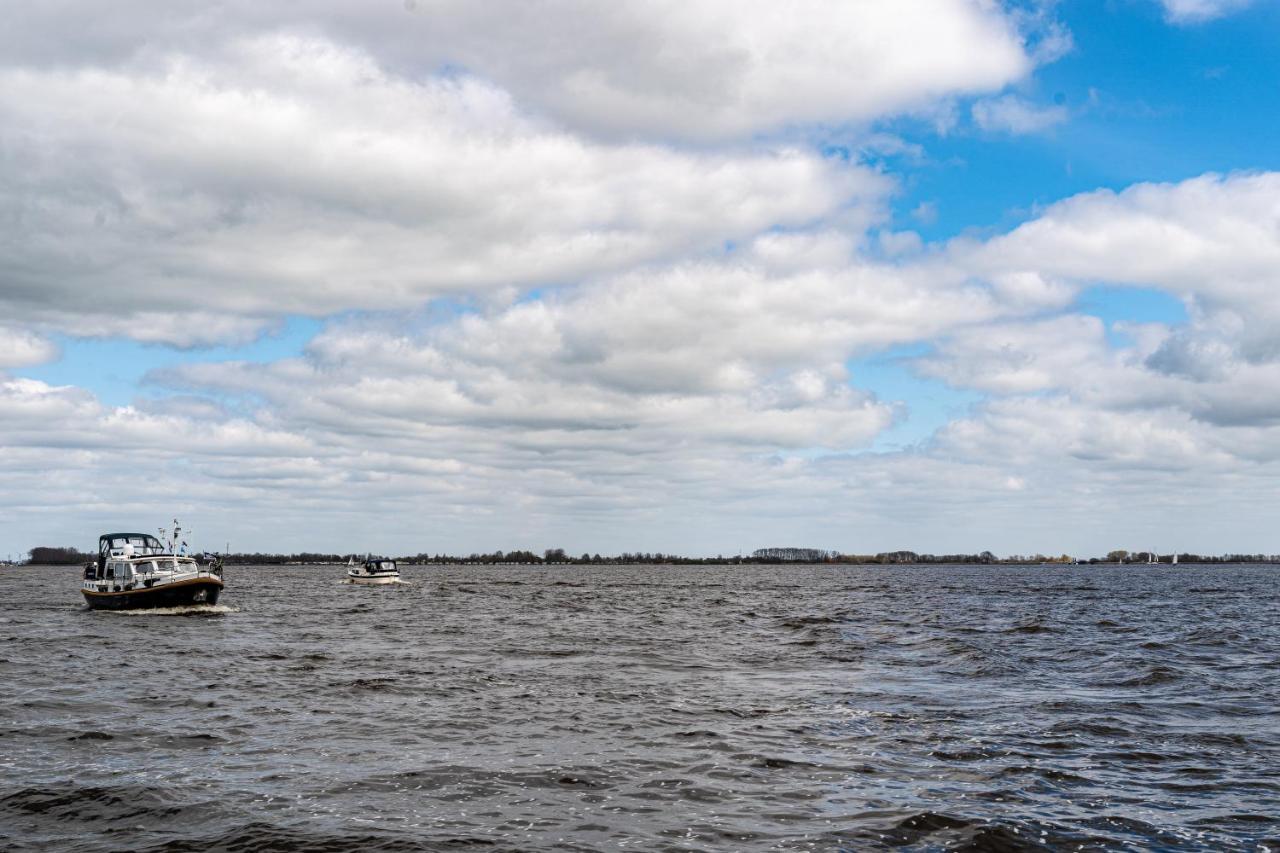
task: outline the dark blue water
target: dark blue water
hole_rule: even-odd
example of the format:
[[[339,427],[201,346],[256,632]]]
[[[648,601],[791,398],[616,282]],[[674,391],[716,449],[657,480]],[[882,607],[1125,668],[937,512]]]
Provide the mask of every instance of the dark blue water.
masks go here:
[[[1150,849],[1280,849],[1280,622],[1276,567],[806,567],[405,568],[406,585],[372,589],[340,585],[340,567],[229,568],[226,594],[215,612],[193,615],[96,613],[82,608],[76,568],[4,569],[0,593],[0,847],[22,850],[465,850]]]

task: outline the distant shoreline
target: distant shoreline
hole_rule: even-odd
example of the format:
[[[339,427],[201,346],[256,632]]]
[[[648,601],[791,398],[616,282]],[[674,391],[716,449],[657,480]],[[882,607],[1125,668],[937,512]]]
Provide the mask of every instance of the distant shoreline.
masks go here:
[[[1018,554],[1000,557],[988,550],[974,554],[932,554],[903,550],[865,554],[850,554],[811,548],[760,548],[747,555],[693,557],[657,552],[626,552],[610,556],[587,552],[576,556],[559,547],[538,553],[529,550],[499,551],[464,555],[421,553],[404,555],[303,552],[288,553],[234,552],[216,555],[192,549],[186,551],[199,559],[218,557],[226,565],[346,565],[373,556],[379,559],[393,559],[402,565],[578,565],[599,566],[622,565],[821,565],[1086,565],[1113,564],[1126,565],[1179,564],[1209,565],[1238,563],[1261,564],[1280,563],[1280,555],[1228,553],[1219,556],[1183,552],[1163,554],[1147,551],[1112,550],[1104,556],[1083,558],[1070,555]],[[97,555],[80,552],[76,548],[40,546],[30,550],[28,559],[14,565],[83,565],[97,559]]]
[[[932,560],[908,562],[804,561],[765,561],[744,559],[740,560],[691,559],[678,561],[620,561],[616,560],[547,562],[428,561],[396,560],[401,567],[476,568],[530,568],[576,566],[588,568],[621,568],[641,566],[680,567],[785,566],[799,568],[826,566],[860,566],[898,568],[933,566],[945,567],[998,566],[1034,568],[1090,567],[1196,567],[1238,565],[1280,565],[1280,560],[1271,558],[1259,559],[1210,558],[1199,560],[1180,560],[1176,564],[1167,559],[1161,562],[1088,560],[1069,562],[1042,562],[1003,560],[985,562]],[[346,567],[346,562],[316,561],[228,561],[224,565],[247,568],[275,568],[298,567],[321,569]],[[77,563],[36,563],[28,562],[0,564],[0,568],[40,569],[45,568],[71,569],[81,567],[88,560]]]

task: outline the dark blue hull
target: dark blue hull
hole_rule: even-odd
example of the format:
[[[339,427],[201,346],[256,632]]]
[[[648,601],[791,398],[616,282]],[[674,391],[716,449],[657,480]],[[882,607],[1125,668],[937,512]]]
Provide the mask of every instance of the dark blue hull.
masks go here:
[[[222,581],[216,578],[203,577],[148,588],[144,587],[117,591],[113,587],[106,591],[81,590],[88,605],[91,609],[115,610],[181,607],[195,605],[216,604],[223,587]]]

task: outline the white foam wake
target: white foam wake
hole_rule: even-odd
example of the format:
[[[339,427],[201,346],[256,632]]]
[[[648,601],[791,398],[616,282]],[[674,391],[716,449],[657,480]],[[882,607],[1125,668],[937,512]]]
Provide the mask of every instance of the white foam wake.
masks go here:
[[[93,610],[94,613],[135,616],[180,616],[203,615],[225,615],[240,612],[238,609],[225,605],[194,604],[183,606],[138,609],[106,610],[107,609]]]

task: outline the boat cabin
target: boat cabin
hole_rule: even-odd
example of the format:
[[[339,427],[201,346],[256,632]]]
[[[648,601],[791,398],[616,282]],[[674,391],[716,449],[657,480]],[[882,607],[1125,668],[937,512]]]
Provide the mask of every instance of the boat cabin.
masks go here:
[[[376,585],[397,583],[399,579],[399,573],[396,562],[389,559],[377,558],[367,555],[361,563],[356,564],[353,559],[348,563],[347,574],[347,582],[358,584]]]
[[[97,561],[86,566],[85,581],[108,580],[121,584],[131,584],[144,577],[198,570],[195,561],[189,557],[175,555],[154,536],[142,533],[114,533],[101,536],[99,540],[99,552]]]

